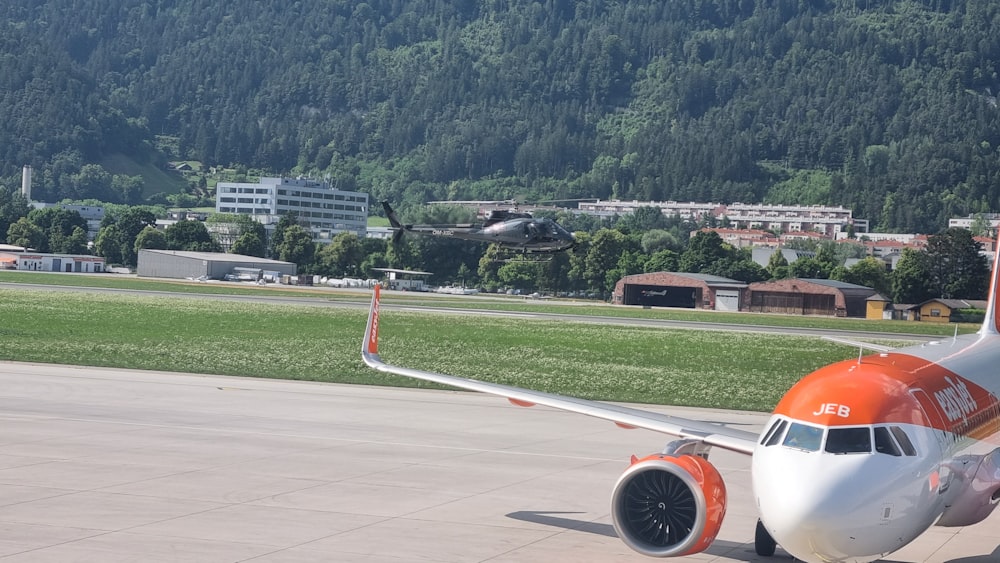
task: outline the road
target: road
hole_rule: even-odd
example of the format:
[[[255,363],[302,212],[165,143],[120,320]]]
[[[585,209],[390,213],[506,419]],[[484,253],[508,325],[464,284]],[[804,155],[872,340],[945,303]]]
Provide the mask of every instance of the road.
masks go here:
[[[519,409],[497,398],[466,393],[0,362],[0,562],[129,561],[380,562],[648,562],[616,539],[609,516],[611,486],[632,455],[660,450],[667,437],[642,430],[623,430],[605,422],[543,408]],[[748,457],[716,450],[711,457],[726,479],[731,504],[718,541],[704,554],[674,560],[684,562],[792,561],[786,555],[758,559],[750,546],[756,517],[749,491]],[[890,560],[903,563],[983,563],[1000,560],[997,535],[1000,515],[970,528],[932,530]],[[655,406],[654,410],[760,430],[765,414]]]

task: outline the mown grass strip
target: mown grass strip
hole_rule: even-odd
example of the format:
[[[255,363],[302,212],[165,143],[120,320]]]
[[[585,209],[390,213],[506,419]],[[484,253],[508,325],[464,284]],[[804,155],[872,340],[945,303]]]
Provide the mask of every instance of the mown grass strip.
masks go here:
[[[386,292],[387,297],[393,304],[432,307],[467,308],[471,310],[569,314],[578,314],[635,319],[653,319],[761,326],[828,329],[850,331],[878,332],[902,335],[909,334],[947,337],[953,335],[957,325],[961,334],[975,332],[980,326],[971,324],[930,323],[747,313],[734,313],[681,309],[644,309],[637,307],[613,306],[599,302],[583,301],[568,304],[564,301],[528,300],[518,297],[494,296],[458,297],[428,296],[417,293],[402,293]],[[361,302],[367,302],[369,296],[353,291],[343,291],[327,288],[240,285],[196,282],[187,280],[168,281],[111,275],[92,276],[26,272],[0,271],[0,283],[18,283],[205,294],[297,296]]]
[[[687,331],[563,322],[386,311],[381,328],[383,358],[397,364],[593,399],[768,411],[791,385],[808,372],[830,362],[855,356],[856,350],[814,338],[710,331]],[[0,359],[7,360],[400,386],[428,386],[419,382],[387,375],[364,367],[358,355],[366,313],[355,309],[215,301],[149,296],[24,291],[0,288]]]

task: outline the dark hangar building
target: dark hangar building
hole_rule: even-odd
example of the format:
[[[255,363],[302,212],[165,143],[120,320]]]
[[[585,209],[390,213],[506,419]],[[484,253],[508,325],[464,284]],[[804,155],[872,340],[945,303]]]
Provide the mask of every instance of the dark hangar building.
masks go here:
[[[877,292],[872,288],[835,280],[796,278],[750,284],[749,290],[749,306],[745,309],[752,312],[809,315],[820,315],[865,318],[868,298]]]
[[[748,285],[741,281],[712,275],[696,273],[656,272],[626,276],[619,280],[612,295],[613,304],[710,309],[725,311],[739,311],[743,300],[743,294]]]

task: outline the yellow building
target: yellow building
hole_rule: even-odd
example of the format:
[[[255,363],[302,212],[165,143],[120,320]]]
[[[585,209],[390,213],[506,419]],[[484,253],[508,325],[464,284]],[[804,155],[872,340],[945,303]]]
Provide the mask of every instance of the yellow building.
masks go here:
[[[938,322],[945,323],[952,322],[952,316],[958,311],[962,309],[976,309],[985,310],[987,305],[986,300],[972,300],[950,299],[937,298],[929,300],[919,305],[919,320],[927,322]]]
[[[866,319],[875,320],[890,320],[893,318],[892,313],[892,302],[887,298],[877,293],[867,298],[866,303]]]

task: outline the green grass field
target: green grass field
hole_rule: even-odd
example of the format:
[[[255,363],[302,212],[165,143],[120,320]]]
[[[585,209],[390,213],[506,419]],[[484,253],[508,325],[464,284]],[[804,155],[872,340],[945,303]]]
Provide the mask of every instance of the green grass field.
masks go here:
[[[382,358],[397,364],[594,399],[768,411],[788,387],[808,372],[833,361],[854,357],[856,350],[809,337],[657,329],[467,315],[385,311],[381,319]],[[7,360],[385,385],[430,386],[364,368],[359,353],[366,313],[360,309],[239,303],[171,297],[89,293],[39,292],[0,287],[0,359]]]
[[[957,325],[961,334],[975,332],[980,327],[972,324],[949,324],[782,315],[732,313],[687,309],[643,309],[639,307],[614,306],[594,301],[580,301],[569,303],[565,301],[529,300],[520,297],[496,296],[491,299],[481,298],[428,296],[417,293],[393,294],[393,303],[431,307],[467,308],[476,310],[588,315],[625,318],[656,319],[765,326],[832,329],[850,331],[880,332],[888,334],[911,334],[947,337],[953,335]],[[169,281],[110,275],[93,276],[9,271],[0,271],[0,282],[108,288],[185,293],[250,295],[310,296],[333,300],[367,301],[369,297],[353,292],[344,292],[323,288],[239,285],[191,282],[186,280]]]
[[[170,193],[178,193],[186,187],[187,183],[181,175],[175,172],[163,170],[154,165],[147,163],[140,163],[129,157],[119,153],[108,155],[101,163],[110,173],[115,174],[135,175],[142,176],[144,184],[142,196],[147,197],[157,192]]]

